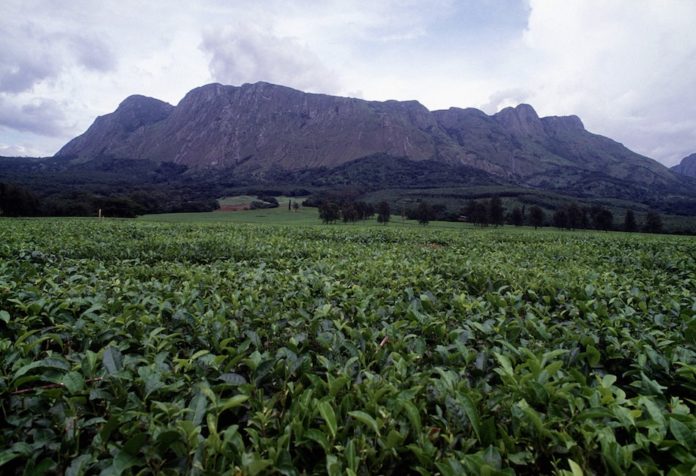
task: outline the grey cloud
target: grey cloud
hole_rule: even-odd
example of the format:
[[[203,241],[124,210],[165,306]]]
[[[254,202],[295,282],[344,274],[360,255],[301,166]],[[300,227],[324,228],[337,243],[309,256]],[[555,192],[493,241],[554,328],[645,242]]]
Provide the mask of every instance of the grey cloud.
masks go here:
[[[616,126],[617,132],[612,136],[615,138],[619,137],[624,143],[637,152],[652,158],[658,159],[667,166],[677,165],[686,155],[696,152],[696,125],[694,121],[684,123],[664,124],[654,128],[647,124],[642,124],[633,130],[620,130],[620,126]]]
[[[37,83],[49,77],[57,75],[61,69],[59,60],[53,55],[49,55],[46,50],[49,44],[47,38],[31,25],[7,28],[0,37],[0,92],[18,93],[30,89]]]
[[[209,70],[215,80],[229,84],[238,84],[262,80],[312,91],[331,93],[339,90],[339,82],[335,73],[327,68],[313,52],[292,38],[281,38],[268,33],[246,27],[239,26],[235,28],[212,30],[205,33],[200,47],[202,51],[210,55]]]
[[[70,127],[66,122],[66,118],[62,107],[54,100],[42,98],[36,99],[29,103],[22,104],[18,104],[5,98],[0,97],[0,125],[12,129],[22,132],[29,132],[40,135],[52,136],[56,137],[64,135],[69,131]]]
[[[115,69],[117,63],[115,56],[109,46],[103,41],[97,37],[91,36],[70,35],[67,39],[74,54],[79,64],[88,69],[101,72],[107,72]]]
[[[31,89],[37,83],[46,78],[57,74],[58,70],[54,65],[38,62],[32,60],[24,61],[20,61],[13,64],[6,63],[6,58],[0,55],[0,92],[17,93]]]
[[[15,94],[27,91],[43,81],[58,77],[67,67],[75,65],[94,71],[105,72],[114,69],[116,64],[115,56],[107,44],[99,38],[87,35],[65,32],[50,32],[42,29],[31,23],[19,25],[4,25],[0,22],[3,32],[0,38],[0,92]]]

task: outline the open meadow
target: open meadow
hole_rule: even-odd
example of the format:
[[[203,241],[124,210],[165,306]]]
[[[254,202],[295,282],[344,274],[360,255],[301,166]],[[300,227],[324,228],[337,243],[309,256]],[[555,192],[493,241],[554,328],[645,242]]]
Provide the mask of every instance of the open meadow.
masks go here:
[[[134,220],[44,219],[0,219],[0,472],[4,474],[350,474],[568,474],[696,474],[696,241],[693,237],[502,228],[479,229],[455,223],[420,226],[393,216],[390,224],[319,225],[315,209],[290,212],[282,205],[278,209],[228,213],[160,215]]]

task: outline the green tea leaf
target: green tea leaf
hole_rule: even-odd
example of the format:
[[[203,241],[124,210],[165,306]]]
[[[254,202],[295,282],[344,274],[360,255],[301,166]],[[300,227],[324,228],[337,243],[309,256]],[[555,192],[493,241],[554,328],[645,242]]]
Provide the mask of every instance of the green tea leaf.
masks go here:
[[[410,424],[414,433],[417,434],[421,433],[422,429],[422,425],[419,411],[413,403],[407,400],[401,400],[400,403],[402,407],[405,411]]]
[[[348,414],[370,428],[374,433],[378,435],[380,434],[377,422],[373,417],[366,413],[362,411],[352,411],[347,413]]]
[[[0,450],[0,467],[1,467],[19,456],[20,456],[20,454],[8,449],[4,449],[6,450]]]
[[[317,443],[321,446],[323,450],[328,452],[331,446],[326,437],[324,433],[316,429],[307,429],[303,434],[304,437],[309,439]]]
[[[572,475],[573,476],[584,476],[584,473],[582,469],[576,462],[571,459],[567,459]]]
[[[669,421],[669,427],[671,432],[677,441],[678,441],[687,448],[691,448],[695,439],[694,431],[689,429],[689,427],[683,423],[672,417]]]
[[[62,378],[61,382],[70,393],[77,393],[83,390],[85,386],[85,382],[83,377],[80,373],[72,371],[66,374]]]
[[[189,405],[190,415],[191,420],[195,426],[199,426],[202,422],[207,410],[208,400],[204,394],[199,392],[192,399]]]
[[[480,429],[480,421],[479,414],[476,408],[470,398],[466,394],[462,394],[458,397],[463,407],[471,425],[479,441],[481,440]]]
[[[218,408],[218,412],[221,413],[224,411],[241,406],[244,403],[249,400],[249,396],[239,394],[241,395],[236,395],[220,403]]]
[[[318,403],[318,408],[320,413],[322,417],[326,423],[332,438],[336,438],[337,426],[336,415],[331,404],[327,401],[323,401]]]
[[[122,364],[123,358],[120,350],[112,346],[110,346],[105,349],[102,360],[103,365],[107,371],[108,374],[113,375],[117,374],[122,368]]]
[[[242,375],[235,373],[225,373],[220,375],[219,379],[223,381],[228,384],[235,386],[244,385],[247,383],[246,379]]]
[[[650,397],[639,397],[640,402],[646,409],[650,415],[653,420],[662,428],[664,428],[666,424],[665,418],[661,410]]]
[[[70,464],[65,471],[65,476],[83,476],[87,474],[89,466],[93,459],[91,455],[81,455],[72,460]]]

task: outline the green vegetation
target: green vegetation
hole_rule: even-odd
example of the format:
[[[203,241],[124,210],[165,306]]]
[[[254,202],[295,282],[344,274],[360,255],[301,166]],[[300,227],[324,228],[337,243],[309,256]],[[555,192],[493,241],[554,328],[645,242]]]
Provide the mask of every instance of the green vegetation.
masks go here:
[[[0,219],[0,471],[4,474],[445,474],[695,474],[696,466],[696,242],[690,237],[519,228],[429,227],[355,224],[281,226],[238,223],[160,223],[126,220]],[[316,209],[291,212],[281,199],[280,207],[262,212],[298,218],[319,222]],[[201,215],[229,217],[254,216],[257,211]]]

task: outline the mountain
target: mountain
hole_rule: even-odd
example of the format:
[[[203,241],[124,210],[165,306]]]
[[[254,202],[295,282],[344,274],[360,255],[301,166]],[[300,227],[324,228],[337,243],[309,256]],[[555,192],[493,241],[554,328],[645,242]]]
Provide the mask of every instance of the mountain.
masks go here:
[[[217,170],[221,175],[258,180],[287,175],[298,176],[304,171],[327,171],[356,164],[368,157],[392,157],[420,163],[428,160],[456,170],[454,176],[466,175],[489,182],[501,182],[586,196],[618,197],[639,200],[672,193],[694,195],[694,185],[653,160],[635,153],[613,140],[588,132],[577,116],[540,118],[531,106],[524,104],[489,115],[473,108],[430,111],[416,101],[367,101],[359,99],[307,93],[281,86],[260,82],[237,87],[211,84],[191,90],[176,107],[152,98],[132,96],[123,101],[113,113],[99,117],[87,131],[64,146],[55,156],[80,162],[106,157],[176,163],[197,170]]]
[[[671,170],[676,173],[690,177],[696,178],[696,152],[682,159],[678,165],[671,167]]]
[[[428,110],[417,102],[371,102],[355,99],[307,93],[262,82],[235,87],[212,84],[197,88],[188,93],[176,107],[165,111],[158,102],[149,105],[166,114],[159,115],[148,112],[147,119],[158,118],[154,121],[143,120],[141,126],[124,137],[122,124],[126,112],[132,111],[132,98],[126,99],[113,114],[101,117],[81,136],[70,142],[58,152],[57,156],[75,156],[86,160],[101,155],[175,162],[194,167],[237,168],[241,171],[267,170],[278,167],[288,170],[336,166],[355,159],[379,153],[422,160],[436,157],[445,150],[437,147],[438,142],[447,143],[448,139]],[[102,141],[103,136],[115,136],[116,140]],[[456,160],[456,153],[449,153],[447,159]]]

